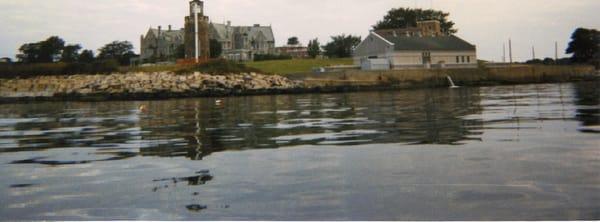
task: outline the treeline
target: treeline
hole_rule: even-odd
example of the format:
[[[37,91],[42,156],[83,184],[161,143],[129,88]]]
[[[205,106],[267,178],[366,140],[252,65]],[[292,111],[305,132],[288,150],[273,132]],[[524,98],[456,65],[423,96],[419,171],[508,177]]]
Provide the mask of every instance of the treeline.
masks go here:
[[[42,41],[23,44],[19,49],[19,54],[16,55],[17,62],[8,61],[0,64],[0,78],[28,77],[40,75],[54,75],[77,74],[81,73],[90,74],[109,73],[118,71],[120,66],[124,66],[129,65],[132,58],[139,57],[133,51],[133,45],[127,41],[114,41],[105,45],[98,50],[97,57],[92,50],[87,49],[83,50],[80,44],[66,44],[64,40],[57,36],[53,36]]]
[[[557,60],[547,57],[548,58],[540,59],[536,59],[528,60],[524,63],[527,64],[546,65],[569,65],[573,64],[572,59],[570,58],[560,58]]]
[[[571,36],[571,40],[566,51],[567,54],[572,54],[572,57],[568,58],[561,58],[555,61],[553,58],[535,59],[529,60],[524,63],[529,64],[559,65],[582,64],[587,64],[594,65],[598,70],[600,67],[600,33],[598,30],[594,29],[577,28]]]
[[[361,41],[361,37],[352,35],[340,34],[342,35],[332,36],[330,42],[322,46],[317,38],[309,41],[307,48],[307,52],[309,57],[314,59],[320,56],[331,58],[344,58],[351,57],[353,50]],[[266,55],[255,55],[254,61],[275,60],[290,59],[293,57],[284,55],[276,55],[268,54]],[[290,37],[288,40],[288,45],[298,45],[300,44],[297,37]]]

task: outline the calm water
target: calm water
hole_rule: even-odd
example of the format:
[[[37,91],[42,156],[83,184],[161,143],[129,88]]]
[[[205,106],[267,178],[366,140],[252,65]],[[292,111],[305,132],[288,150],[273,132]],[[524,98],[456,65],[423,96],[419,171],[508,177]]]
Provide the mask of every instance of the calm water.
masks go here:
[[[119,219],[190,220],[440,220],[523,220],[600,219],[600,81],[591,83],[503,86],[495,87],[324,94],[267,96],[224,98],[222,105],[208,98],[138,102],[55,102],[0,105],[0,219],[96,220]],[[147,105],[147,112],[138,111],[139,105]]]

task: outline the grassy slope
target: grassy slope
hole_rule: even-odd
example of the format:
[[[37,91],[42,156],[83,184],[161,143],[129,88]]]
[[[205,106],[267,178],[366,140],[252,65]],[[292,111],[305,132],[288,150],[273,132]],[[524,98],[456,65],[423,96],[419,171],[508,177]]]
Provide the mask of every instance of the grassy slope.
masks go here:
[[[249,62],[245,63],[247,66],[261,70],[266,73],[277,74],[285,74],[305,72],[310,72],[313,68],[320,67],[330,66],[335,65],[352,65],[353,61],[351,58],[343,58],[341,59],[306,59],[284,60],[265,61],[255,62]]]

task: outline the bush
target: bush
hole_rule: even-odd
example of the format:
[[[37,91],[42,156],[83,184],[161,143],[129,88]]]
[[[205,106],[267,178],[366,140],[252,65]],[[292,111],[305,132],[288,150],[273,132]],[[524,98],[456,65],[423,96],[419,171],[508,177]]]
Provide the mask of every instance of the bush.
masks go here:
[[[92,63],[71,63],[66,66],[64,70],[64,74],[107,74],[119,71],[119,63],[115,60],[109,59],[111,60],[102,60],[96,61]]]
[[[25,64],[21,63],[5,64],[0,64],[0,78],[14,78],[18,77],[23,78],[27,78],[44,75],[46,76],[53,75],[91,74],[99,74],[110,73],[118,71],[119,65],[117,61],[113,60],[100,60],[92,63],[43,63]]]
[[[260,72],[260,70],[254,68],[248,67],[246,65],[236,62],[230,61],[223,59],[219,59],[215,60],[211,60],[205,63],[189,66],[183,67],[175,71],[176,73],[180,74],[187,73],[198,72],[216,75],[235,73],[243,73],[256,72]]]
[[[63,63],[41,63],[37,64],[0,64],[0,78],[8,78],[21,77],[25,78],[30,77],[41,75],[58,75],[62,74],[63,70],[66,68],[67,64]]]
[[[254,61],[259,61],[276,60],[288,60],[292,59],[292,56],[288,55],[283,55],[265,54],[255,54],[254,57]]]

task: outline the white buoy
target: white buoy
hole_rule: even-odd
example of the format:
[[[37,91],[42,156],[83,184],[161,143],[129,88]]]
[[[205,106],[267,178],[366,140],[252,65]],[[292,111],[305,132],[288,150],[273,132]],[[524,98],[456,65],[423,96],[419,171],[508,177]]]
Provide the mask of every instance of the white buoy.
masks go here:
[[[447,76],[447,78],[450,84],[450,88],[460,88],[460,86],[455,85],[455,84],[450,76]]]

